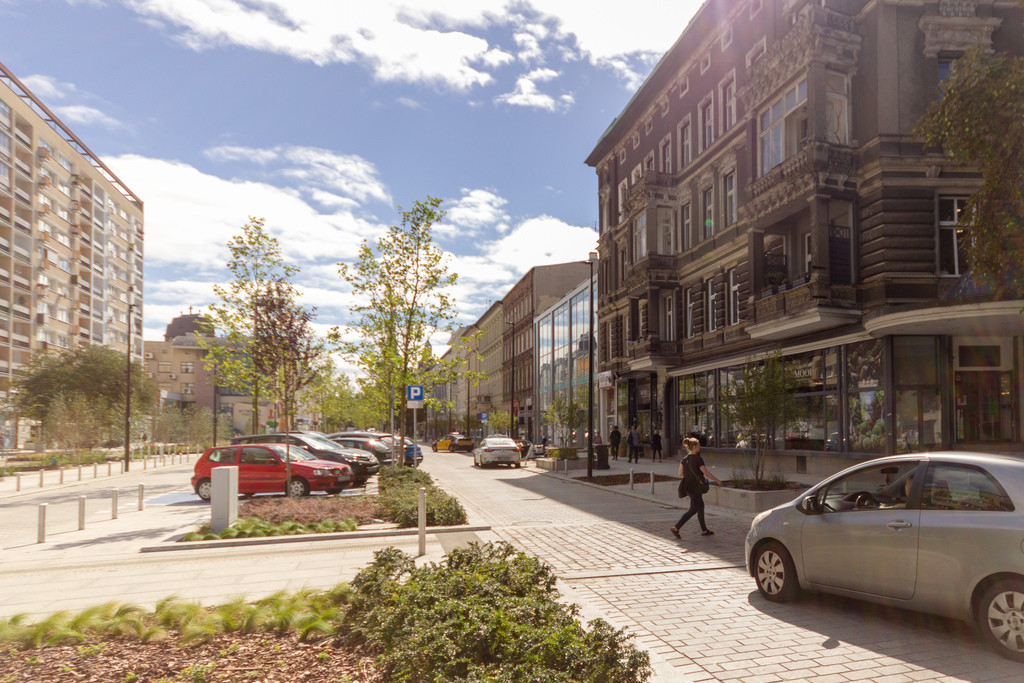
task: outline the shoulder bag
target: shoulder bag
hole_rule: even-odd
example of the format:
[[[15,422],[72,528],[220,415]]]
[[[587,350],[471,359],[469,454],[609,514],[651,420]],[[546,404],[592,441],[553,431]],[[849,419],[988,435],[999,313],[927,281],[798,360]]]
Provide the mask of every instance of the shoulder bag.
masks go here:
[[[704,494],[709,492],[710,485],[707,479],[702,472],[694,470],[690,459],[688,455],[687,460],[687,466],[696,479],[697,486],[701,494]]]

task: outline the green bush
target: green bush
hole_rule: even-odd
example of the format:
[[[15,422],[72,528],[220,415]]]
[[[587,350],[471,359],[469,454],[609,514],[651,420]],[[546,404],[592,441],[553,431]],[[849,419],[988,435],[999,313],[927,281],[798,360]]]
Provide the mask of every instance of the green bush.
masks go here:
[[[502,542],[452,550],[445,562],[417,568],[412,558],[392,547],[378,552],[373,563],[357,575],[352,584],[353,592],[344,623],[351,640],[362,641],[382,653],[378,660],[389,681],[496,681],[518,683],[526,681],[628,683],[647,680],[650,675],[649,655],[628,642],[631,638],[598,618],[586,630],[577,619],[577,608],[559,603],[551,568]]]
[[[578,452],[576,448],[563,447],[561,448],[557,448],[549,449],[550,457],[557,459],[578,459]]]
[[[347,519],[340,522],[331,520],[306,524],[290,521],[274,524],[255,517],[238,519],[233,525],[223,530],[218,534],[211,533],[209,524],[204,525],[196,532],[188,533],[182,537],[181,542],[241,538],[275,536],[353,531],[359,527],[355,519]]]
[[[430,475],[421,470],[410,468],[401,468],[392,473],[389,469],[382,470],[379,479],[379,503],[386,512],[388,518],[403,528],[418,526],[418,494],[421,487],[426,488],[426,523],[430,526],[450,526],[466,524],[467,518],[465,510],[459,501],[435,486]]]

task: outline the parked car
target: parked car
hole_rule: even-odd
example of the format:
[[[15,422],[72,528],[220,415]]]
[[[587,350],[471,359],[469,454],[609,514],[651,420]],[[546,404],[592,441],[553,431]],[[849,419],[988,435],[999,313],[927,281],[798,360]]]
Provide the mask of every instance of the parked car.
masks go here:
[[[353,448],[365,451],[374,455],[381,467],[391,464],[391,446],[378,438],[379,434],[375,436],[363,436],[341,432],[326,435],[329,439],[345,448]]]
[[[474,443],[471,437],[458,433],[451,433],[437,439],[432,445],[434,451],[443,451],[454,452],[458,450],[462,450],[466,452],[472,452],[474,448]]]
[[[393,436],[388,433],[352,430],[342,432],[334,433],[331,437],[366,436],[377,439],[384,443],[388,448],[390,459],[390,453]],[[409,466],[422,461],[423,457],[421,448],[411,439],[407,437],[405,439],[404,465]]]
[[[474,465],[481,467],[486,467],[492,464],[504,464],[520,468],[522,461],[522,454],[519,447],[513,439],[505,436],[490,436],[484,438],[474,450]]]
[[[745,545],[747,568],[765,599],[781,602],[794,598],[801,589],[831,593],[973,622],[996,651],[1011,659],[1024,662],[1024,460],[1011,456],[944,452],[884,457],[853,466],[821,482],[791,502],[762,513],[753,520]]]
[[[293,431],[288,433],[278,432],[233,437],[230,443],[286,443],[303,448],[318,458],[348,464],[353,473],[353,486],[358,487],[364,486],[368,478],[378,472],[380,465],[376,458],[361,450],[344,448],[319,432],[307,431]]]
[[[211,480],[211,469],[223,466],[239,466],[239,493],[249,496],[258,493],[284,493],[286,489],[286,458],[290,460],[291,478],[290,492],[292,496],[306,496],[312,491],[325,491],[333,495],[352,483],[353,477],[351,468],[346,464],[318,459],[300,447],[288,447],[284,444],[243,444],[215,447],[206,450],[196,463],[191,483],[197,495],[204,500],[210,500],[212,487]]]

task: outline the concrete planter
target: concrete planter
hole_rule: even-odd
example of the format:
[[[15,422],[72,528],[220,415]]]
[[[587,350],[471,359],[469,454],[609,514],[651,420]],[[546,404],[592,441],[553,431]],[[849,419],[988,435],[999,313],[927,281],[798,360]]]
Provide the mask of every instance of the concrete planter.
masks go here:
[[[548,458],[538,458],[534,460],[535,465],[541,470],[564,472],[567,464],[569,471],[583,469],[587,469],[587,461],[586,457],[571,459],[564,459]]]
[[[713,484],[704,496],[705,503],[725,508],[755,513],[771,509],[777,506],[793,500],[806,489],[794,489],[758,491],[715,486]]]

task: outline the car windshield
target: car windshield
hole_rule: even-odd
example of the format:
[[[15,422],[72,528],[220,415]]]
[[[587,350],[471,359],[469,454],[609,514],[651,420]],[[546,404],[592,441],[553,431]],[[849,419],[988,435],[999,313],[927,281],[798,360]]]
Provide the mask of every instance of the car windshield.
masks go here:
[[[282,445],[275,444],[267,446],[276,452],[283,461],[286,457],[292,461],[304,461],[317,459],[309,452],[300,446],[292,445],[288,446]]]
[[[511,438],[488,438],[483,441],[482,445],[489,447],[502,447],[515,448],[516,444]]]
[[[324,436],[317,434],[306,434],[296,435],[310,445],[317,448],[327,450],[335,450],[339,448],[338,444]]]

